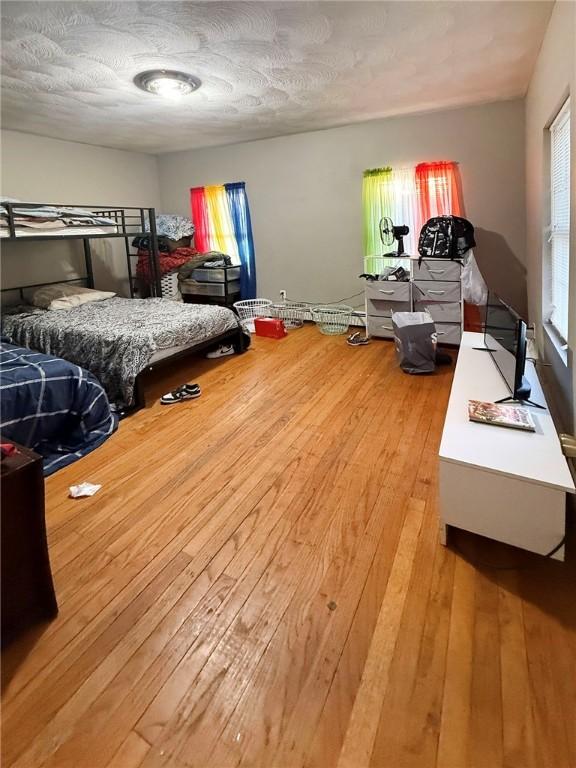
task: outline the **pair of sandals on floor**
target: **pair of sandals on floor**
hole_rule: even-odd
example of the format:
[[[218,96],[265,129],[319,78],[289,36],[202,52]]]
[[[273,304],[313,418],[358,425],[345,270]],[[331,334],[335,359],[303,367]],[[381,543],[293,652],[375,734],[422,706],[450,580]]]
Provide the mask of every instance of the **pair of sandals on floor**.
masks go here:
[[[160,400],[161,404],[172,404],[198,398],[201,394],[201,390],[198,384],[194,383],[192,384],[183,384],[172,391],[163,395]],[[215,359],[234,354],[234,350],[232,345],[220,345],[218,348],[208,353],[206,357],[210,359]]]

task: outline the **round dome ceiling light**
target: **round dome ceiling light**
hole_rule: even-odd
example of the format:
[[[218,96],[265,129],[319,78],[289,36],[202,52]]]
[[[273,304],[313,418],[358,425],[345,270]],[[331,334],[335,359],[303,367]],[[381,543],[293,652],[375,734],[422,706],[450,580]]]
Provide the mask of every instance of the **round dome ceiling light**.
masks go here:
[[[169,70],[150,70],[138,74],[134,79],[136,86],[145,91],[170,98],[176,98],[187,95],[197,90],[201,85],[201,81],[197,78],[193,76],[182,72]]]

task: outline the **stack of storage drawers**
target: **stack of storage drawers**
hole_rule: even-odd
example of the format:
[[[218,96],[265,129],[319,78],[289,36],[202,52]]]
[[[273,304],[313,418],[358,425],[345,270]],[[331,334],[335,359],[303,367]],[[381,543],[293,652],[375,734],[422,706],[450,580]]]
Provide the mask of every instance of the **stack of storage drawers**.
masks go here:
[[[459,345],[463,328],[463,305],[461,297],[461,263],[445,259],[422,259],[420,265],[417,257],[410,257],[411,282],[389,281],[367,281],[365,288],[367,331],[369,336],[385,338],[394,338],[392,312],[409,311],[428,311],[435,323],[439,344]]]
[[[192,271],[191,279],[180,281],[180,289],[184,302],[201,303],[210,303],[230,306],[240,298],[240,266],[225,266],[216,268],[200,267]]]
[[[394,332],[391,318],[392,312],[411,311],[412,306],[411,297],[411,282],[389,281],[373,281],[367,282],[365,290],[367,325],[367,332],[370,336],[386,338],[394,338]]]
[[[414,311],[428,311],[435,323],[438,337],[438,343],[442,344],[459,345],[462,332],[461,267],[460,263],[444,259],[429,259],[423,258],[419,266],[418,259],[412,259],[412,294]]]

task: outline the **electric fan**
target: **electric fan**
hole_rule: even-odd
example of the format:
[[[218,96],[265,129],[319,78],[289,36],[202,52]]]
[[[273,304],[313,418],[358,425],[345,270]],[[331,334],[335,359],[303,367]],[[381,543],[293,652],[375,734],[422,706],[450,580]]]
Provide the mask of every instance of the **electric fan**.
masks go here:
[[[395,239],[398,241],[398,248],[396,253],[384,254],[387,256],[400,256],[404,254],[404,250],[403,237],[409,234],[409,227],[405,225],[394,225],[390,217],[382,217],[379,224],[380,232],[380,236],[383,244],[388,247],[392,246]]]
[[[379,223],[380,233],[380,237],[383,244],[387,247],[393,246],[394,241],[394,236],[393,232],[394,226],[391,218],[387,217],[381,218]]]

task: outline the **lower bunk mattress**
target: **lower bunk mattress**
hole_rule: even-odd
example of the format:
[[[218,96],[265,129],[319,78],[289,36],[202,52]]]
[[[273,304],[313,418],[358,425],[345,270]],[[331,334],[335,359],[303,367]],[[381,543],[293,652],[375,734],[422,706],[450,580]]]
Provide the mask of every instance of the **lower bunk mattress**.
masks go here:
[[[7,310],[2,319],[3,333],[21,345],[64,358],[92,372],[104,387],[111,402],[119,408],[132,405],[136,378],[153,360],[158,351],[176,347],[189,348],[229,332],[241,332],[237,315],[225,307],[210,305],[184,304],[160,298],[130,299],[115,297],[76,306],[65,310],[46,310],[28,306],[20,306]]]
[[[0,345],[0,430],[3,440],[13,441],[32,449],[43,457],[45,475],[49,475],[61,468],[70,464],[98,447],[116,430],[118,417],[112,412],[104,389],[92,374],[78,366],[57,357],[46,355],[8,343],[3,339]]]

